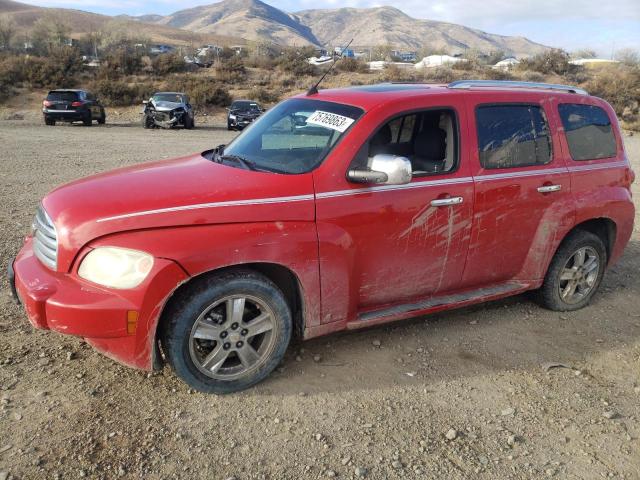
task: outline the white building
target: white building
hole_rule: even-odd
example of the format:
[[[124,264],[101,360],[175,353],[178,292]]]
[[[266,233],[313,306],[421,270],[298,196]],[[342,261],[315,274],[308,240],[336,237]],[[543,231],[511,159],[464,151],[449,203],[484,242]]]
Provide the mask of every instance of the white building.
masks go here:
[[[494,65],[492,67],[493,69],[500,70],[510,70],[512,69],[520,63],[520,61],[513,57],[509,57],[498,62]]]
[[[462,58],[445,55],[431,55],[424,58],[414,65],[416,69],[430,68],[439,67],[445,65],[450,65],[461,62],[467,62],[467,60]]]

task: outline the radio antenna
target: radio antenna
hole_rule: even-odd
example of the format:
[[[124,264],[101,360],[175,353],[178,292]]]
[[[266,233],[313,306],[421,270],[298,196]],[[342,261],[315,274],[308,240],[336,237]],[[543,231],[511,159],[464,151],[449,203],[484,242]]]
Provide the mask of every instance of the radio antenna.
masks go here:
[[[307,91],[306,96],[310,96],[318,93],[318,87],[324,79],[332,70],[337,63],[343,58],[343,54],[346,49],[350,46],[354,39],[352,38],[345,47],[341,48],[341,54],[339,59],[335,61],[331,65],[314,85]]]

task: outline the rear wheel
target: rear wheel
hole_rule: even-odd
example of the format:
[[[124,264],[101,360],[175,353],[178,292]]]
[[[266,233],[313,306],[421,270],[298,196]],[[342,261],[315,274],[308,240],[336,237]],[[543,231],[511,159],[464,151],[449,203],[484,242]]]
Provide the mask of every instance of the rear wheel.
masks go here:
[[[92,126],[92,119],[91,112],[89,112],[84,116],[83,121],[84,126]]]
[[[248,270],[215,275],[199,280],[172,302],[164,314],[160,338],[167,360],[179,377],[192,387],[202,392],[225,394],[245,389],[263,380],[282,360],[291,337],[292,323],[290,310],[283,294],[277,286],[266,277]]]
[[[45,115],[44,120],[45,124],[48,126],[55,126],[56,122],[55,120],[46,116]]]
[[[596,235],[588,231],[577,230],[569,235],[563,242],[553,258],[542,287],[538,293],[538,299],[543,306],[552,310],[561,311],[577,310],[587,305],[597,290],[603,278],[607,262],[607,254],[603,241]]]

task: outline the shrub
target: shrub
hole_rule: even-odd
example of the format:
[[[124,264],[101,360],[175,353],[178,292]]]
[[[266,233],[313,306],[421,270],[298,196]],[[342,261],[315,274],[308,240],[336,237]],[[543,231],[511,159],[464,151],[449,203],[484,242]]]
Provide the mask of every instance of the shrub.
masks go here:
[[[127,82],[123,80],[119,80],[99,79],[88,86],[102,101],[106,106],[127,106],[142,102],[144,100],[149,98],[156,90],[155,86],[149,82]]]
[[[35,57],[25,58],[24,63],[24,78],[32,87],[39,88],[67,88],[76,85],[78,80],[77,76],[83,68],[81,56],[76,48],[65,46],[50,48],[48,57]]]
[[[104,55],[100,66],[98,70],[98,77],[105,78],[117,79],[124,76],[142,73],[144,66],[142,55],[138,50],[128,45],[122,45],[114,48],[105,55]]]
[[[280,94],[270,89],[262,87],[255,87],[248,92],[248,98],[265,104],[270,104],[278,102],[280,98]]]
[[[307,58],[314,56],[315,52],[312,49],[304,48],[299,50],[293,49],[288,49],[283,52],[278,62],[279,67],[286,72],[291,73],[296,76],[316,76],[318,71],[314,65],[308,63]]]
[[[235,82],[242,82],[246,77],[246,70],[244,62],[239,56],[235,55],[234,56],[221,61],[216,68],[216,76],[220,81]]]
[[[637,122],[640,118],[639,113],[640,91],[640,67],[635,67],[617,66],[598,70],[590,80],[583,85],[590,94],[600,97],[610,103],[620,118],[626,122],[631,123]]]
[[[416,73],[414,69],[400,68],[396,65],[390,64],[385,67],[381,76],[381,80],[389,82],[410,82],[416,80]]]
[[[222,107],[227,106],[231,103],[232,99],[227,89],[219,82],[207,77],[185,76],[181,77],[176,77],[168,83],[168,90],[185,92],[190,98],[192,104],[197,108],[204,108],[212,106],[218,106]]]
[[[180,54],[176,53],[167,53],[158,55],[151,60],[151,64],[152,70],[155,75],[162,76],[173,73],[178,73],[186,71],[188,65]]]
[[[564,75],[572,69],[572,65],[569,63],[570,57],[568,53],[559,49],[551,49],[527,59],[522,59],[518,67],[523,70],[530,70],[544,74],[551,74]]]
[[[347,72],[353,72],[364,73],[368,72],[368,67],[366,63],[362,61],[358,60],[354,58],[344,58],[337,62],[335,69],[340,71]]]

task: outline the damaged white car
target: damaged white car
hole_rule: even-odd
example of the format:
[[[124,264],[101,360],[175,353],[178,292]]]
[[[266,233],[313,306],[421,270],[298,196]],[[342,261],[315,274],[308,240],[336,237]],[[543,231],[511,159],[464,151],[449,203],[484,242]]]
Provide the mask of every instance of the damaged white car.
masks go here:
[[[193,109],[186,94],[177,92],[157,92],[148,101],[144,101],[143,115],[142,122],[144,128],[171,128],[175,126],[182,126],[186,129],[191,129],[195,127],[194,113]]]

